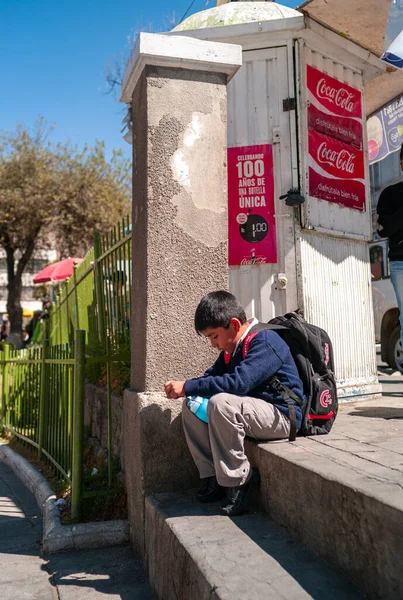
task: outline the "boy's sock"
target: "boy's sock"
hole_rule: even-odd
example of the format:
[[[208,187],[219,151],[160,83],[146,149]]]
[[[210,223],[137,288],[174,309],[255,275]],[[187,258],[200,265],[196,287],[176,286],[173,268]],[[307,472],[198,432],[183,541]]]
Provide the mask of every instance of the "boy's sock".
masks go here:
[[[205,503],[212,502],[222,499],[225,495],[225,488],[219,485],[215,476],[210,476],[201,480],[202,484],[200,488],[196,493],[197,499],[201,502]]]

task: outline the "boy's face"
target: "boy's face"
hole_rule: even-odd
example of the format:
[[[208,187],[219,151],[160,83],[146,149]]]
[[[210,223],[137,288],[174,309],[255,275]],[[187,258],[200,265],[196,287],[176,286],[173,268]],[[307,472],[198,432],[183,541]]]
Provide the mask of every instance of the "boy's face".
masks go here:
[[[232,319],[228,328],[220,327],[210,327],[202,331],[201,334],[210,340],[212,347],[217,349],[220,351],[225,351],[229,353],[232,353],[240,336],[241,324],[238,319]]]

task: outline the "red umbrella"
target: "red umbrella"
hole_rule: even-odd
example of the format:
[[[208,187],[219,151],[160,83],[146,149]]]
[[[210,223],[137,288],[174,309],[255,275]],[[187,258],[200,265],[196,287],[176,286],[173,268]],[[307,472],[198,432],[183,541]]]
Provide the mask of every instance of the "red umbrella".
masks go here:
[[[58,281],[62,281],[72,276],[74,271],[74,265],[82,262],[83,258],[68,258],[49,265],[39,272],[33,279],[34,284],[48,283]]]

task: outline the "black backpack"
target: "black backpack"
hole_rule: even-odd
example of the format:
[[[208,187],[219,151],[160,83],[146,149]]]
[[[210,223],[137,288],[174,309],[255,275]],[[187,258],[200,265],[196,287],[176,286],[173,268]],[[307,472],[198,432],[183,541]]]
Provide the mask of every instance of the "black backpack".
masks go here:
[[[274,330],[289,346],[303,384],[306,403],[302,401],[294,392],[282,383],[275,375],[268,382],[283,398],[288,405],[290,418],[290,433],[289,440],[294,442],[296,435],[296,420],[294,400],[301,407],[303,414],[303,420],[298,434],[304,436],[325,434],[329,433],[337,415],[338,405],[336,382],[334,374],[334,363],[332,343],[327,333],[322,329],[309,323],[296,311],[274,318],[267,323],[259,323],[252,328],[244,340],[244,357],[251,339],[258,332],[265,329]]]

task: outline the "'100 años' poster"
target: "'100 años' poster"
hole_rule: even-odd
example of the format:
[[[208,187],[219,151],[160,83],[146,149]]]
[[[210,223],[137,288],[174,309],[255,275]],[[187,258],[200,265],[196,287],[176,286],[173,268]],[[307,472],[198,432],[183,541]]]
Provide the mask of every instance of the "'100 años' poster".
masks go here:
[[[276,236],[274,209],[274,184],[272,146],[268,144],[243,147],[228,148],[228,251],[229,265],[249,265],[273,263],[277,263]]]
[[[307,64],[308,109],[308,156],[309,196],[335,203],[361,211],[365,210],[365,184],[363,143],[362,96],[360,91],[312,67]]]

